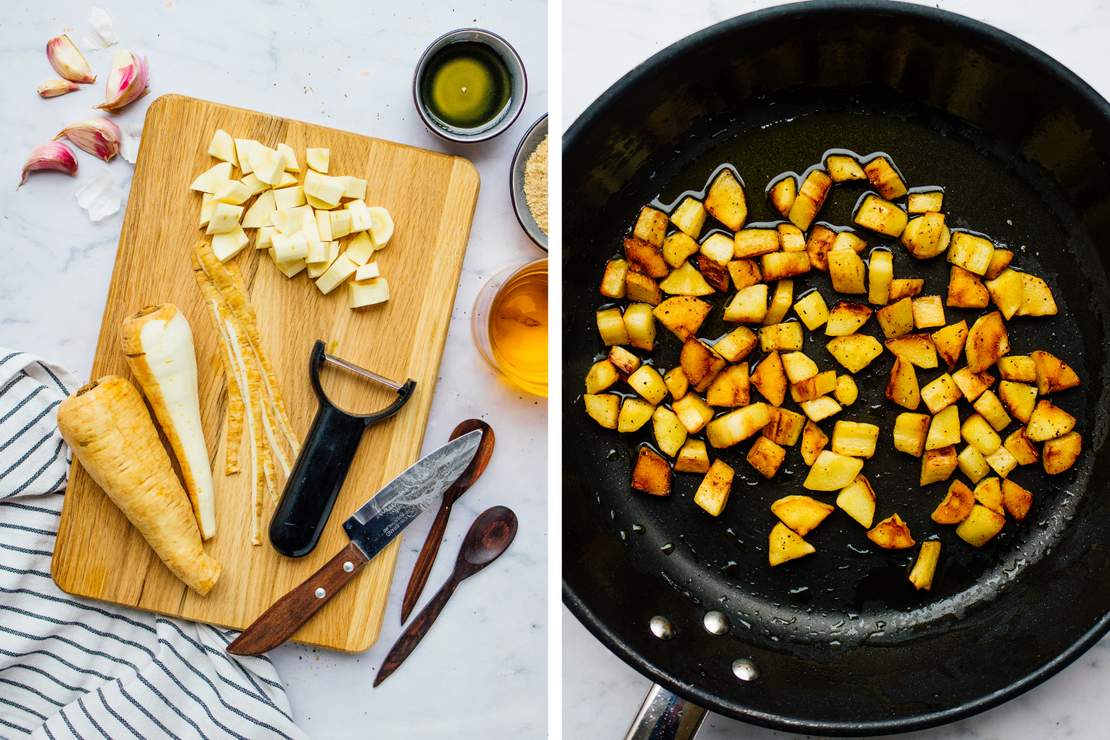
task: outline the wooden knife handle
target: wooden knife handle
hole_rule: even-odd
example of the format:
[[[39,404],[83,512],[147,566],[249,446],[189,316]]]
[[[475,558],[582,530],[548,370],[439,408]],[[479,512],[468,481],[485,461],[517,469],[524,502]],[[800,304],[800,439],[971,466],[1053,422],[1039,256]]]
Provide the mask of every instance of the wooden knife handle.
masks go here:
[[[404,631],[385,657],[373,684],[375,687],[391,675],[411,653],[423,638],[453,594],[458,584],[462,580],[453,575],[430,600]]]
[[[304,582],[283,596],[266,610],[227,647],[227,652],[238,655],[259,655],[284,643],[364,567],[369,560],[352,541]]]

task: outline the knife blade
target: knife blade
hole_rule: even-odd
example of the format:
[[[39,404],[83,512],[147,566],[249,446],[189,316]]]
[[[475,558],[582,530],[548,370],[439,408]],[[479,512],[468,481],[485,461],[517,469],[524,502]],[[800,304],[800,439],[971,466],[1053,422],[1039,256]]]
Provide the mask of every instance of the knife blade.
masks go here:
[[[279,599],[249,625],[227,648],[228,652],[239,655],[258,655],[282,644],[302,626],[410,523],[438,501],[443,492],[466,470],[479,448],[482,436],[481,430],[476,430],[455,439],[422,458],[392,480],[344,522],[343,526],[350,543],[301,584]]]

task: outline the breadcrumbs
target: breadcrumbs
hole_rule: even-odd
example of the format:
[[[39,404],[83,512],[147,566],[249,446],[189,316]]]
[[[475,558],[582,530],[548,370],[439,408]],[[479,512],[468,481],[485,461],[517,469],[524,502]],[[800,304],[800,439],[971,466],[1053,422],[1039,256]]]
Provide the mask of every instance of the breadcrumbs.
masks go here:
[[[548,234],[548,139],[546,135],[526,161],[524,179],[524,188],[527,206],[536,222],[544,233]]]

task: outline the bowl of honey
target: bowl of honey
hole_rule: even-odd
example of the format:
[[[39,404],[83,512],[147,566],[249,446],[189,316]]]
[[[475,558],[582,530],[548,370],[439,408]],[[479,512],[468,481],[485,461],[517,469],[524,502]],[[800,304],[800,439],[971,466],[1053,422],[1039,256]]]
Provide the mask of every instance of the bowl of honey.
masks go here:
[[[527,78],[522,60],[512,45],[499,35],[482,29],[469,28],[450,32],[434,40],[422,54],[415,70],[413,82],[414,101],[420,117],[432,132],[447,140],[464,143],[484,141],[495,137],[510,127],[522,111],[527,93]]]
[[[474,341],[482,357],[510,386],[535,396],[546,397],[548,373],[548,260],[516,261],[501,269],[489,279],[478,294],[471,315],[471,324]]]

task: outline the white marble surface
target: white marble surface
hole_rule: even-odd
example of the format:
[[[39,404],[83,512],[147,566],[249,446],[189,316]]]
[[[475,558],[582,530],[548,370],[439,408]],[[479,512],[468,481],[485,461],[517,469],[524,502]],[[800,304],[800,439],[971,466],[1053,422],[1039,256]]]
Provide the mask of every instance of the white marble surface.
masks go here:
[[[564,0],[563,117],[567,127],[593,100],[631,68],[665,46],[708,25],[740,13],[779,4],[769,0],[636,0]],[[1108,637],[1067,669],[1038,688],[998,708],[950,726],[906,736],[916,738],[968,737],[984,740],[1018,738],[1106,738],[1109,734],[1102,716],[1110,700],[1110,641]],[[967,15],[1004,29],[1042,49],[1078,73],[1104,96],[1110,98],[1110,65],[1106,65],[1105,38],[1110,28],[1110,3],[1091,0],[1044,2],[1037,0],[935,0],[927,4]],[[563,735],[568,738],[621,738],[648,687],[647,681],[604,648],[564,608],[563,629]],[[698,740],[738,737],[752,738],[791,737],[716,716],[708,717]],[[573,49],[593,49],[589,55],[571,53]]]
[[[364,655],[348,656],[287,645],[274,655],[301,726],[316,738],[540,737],[546,730],[546,488],[542,472],[546,467],[546,403],[518,394],[492,376],[471,344],[469,310],[484,280],[508,261],[540,255],[515,222],[508,196],[508,160],[528,125],[547,110],[546,7],[543,1],[421,0],[363,2],[276,0],[196,3],[183,0],[104,0],[123,45],[149,56],[152,92],[119,116],[120,122],[140,124],[148,103],[162,93],[181,93],[435,149],[448,149],[421,125],[410,100],[411,71],[423,47],[439,34],[458,27],[482,26],[508,37],[524,58],[531,86],[525,111],[510,131],[490,144],[451,149],[473,159],[481,172],[481,192],[424,448],[439,446],[460,419],[481,415],[498,430],[498,447],[484,479],[458,504],[424,598],[446,579],[462,536],[477,512],[499,502],[513,506],[520,518],[520,535],[500,562],[462,586],[410,660],[378,690],[370,689],[375,670],[399,631],[399,601],[431,514],[414,523],[404,544],[380,642]],[[87,117],[104,92],[100,84],[57,99],[40,100],[33,90],[52,73],[43,51],[47,38],[70,28],[76,41],[89,34],[89,1],[49,0],[5,4],[0,40],[2,106],[0,110],[0,169],[7,184],[0,199],[0,234],[6,263],[0,271],[0,345],[32,351],[88,375],[123,214],[92,225],[74,201],[75,187],[105,165],[81,152],[78,182],[53,173],[33,177],[20,191],[13,190],[26,153],[71,121]],[[102,81],[109,66],[110,51],[87,53]],[[132,167],[118,158],[108,166],[126,188]]]

